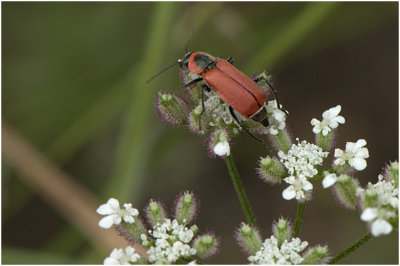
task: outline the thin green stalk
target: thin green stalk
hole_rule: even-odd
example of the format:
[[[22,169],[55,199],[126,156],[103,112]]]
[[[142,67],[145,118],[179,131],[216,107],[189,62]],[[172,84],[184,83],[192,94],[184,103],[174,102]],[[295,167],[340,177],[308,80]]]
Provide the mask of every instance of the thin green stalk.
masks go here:
[[[299,235],[301,228],[303,220],[304,211],[305,207],[305,203],[299,203],[298,205],[297,216],[295,221],[294,236],[295,237],[297,237]]]
[[[256,224],[254,216],[252,212],[250,204],[247,197],[240,178],[238,171],[233,158],[232,154],[225,158],[225,161],[231,177],[232,179],[233,184],[244,212],[246,216],[247,220],[251,225],[256,226]]]
[[[372,235],[369,233],[364,234],[361,238],[348,248],[342,252],[338,254],[338,255],[328,262],[328,264],[333,264],[335,263],[344,257],[353,252],[363,245],[364,244],[370,239],[372,238]]]

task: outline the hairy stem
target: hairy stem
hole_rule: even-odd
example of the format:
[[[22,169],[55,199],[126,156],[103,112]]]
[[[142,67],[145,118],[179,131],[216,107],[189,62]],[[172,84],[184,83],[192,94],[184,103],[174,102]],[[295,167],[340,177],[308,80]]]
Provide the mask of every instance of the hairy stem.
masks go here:
[[[239,173],[236,166],[233,158],[231,154],[225,158],[225,162],[229,171],[232,181],[240,202],[249,224],[256,226],[254,215],[253,215],[250,204],[247,197],[240,178]]]
[[[352,245],[348,248],[347,249],[340,253],[327,263],[329,264],[333,264],[335,263],[344,257],[353,252],[363,245],[364,244],[370,239],[372,238],[372,235],[369,233],[367,233],[364,235]]]
[[[294,235],[294,237],[297,237],[299,235],[301,228],[303,220],[304,211],[305,207],[305,203],[299,203],[298,206],[297,214],[295,222]]]

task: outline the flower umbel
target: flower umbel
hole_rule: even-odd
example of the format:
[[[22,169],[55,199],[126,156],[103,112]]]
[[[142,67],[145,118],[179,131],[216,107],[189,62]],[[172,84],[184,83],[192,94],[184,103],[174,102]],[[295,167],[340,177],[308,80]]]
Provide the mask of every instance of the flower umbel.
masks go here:
[[[289,200],[296,198],[299,201],[303,201],[308,199],[311,191],[313,188],[312,184],[306,178],[311,178],[319,172],[315,167],[317,165],[322,165],[323,159],[327,157],[328,152],[323,152],[321,148],[313,144],[311,144],[305,141],[297,144],[298,145],[293,144],[289,151],[286,153],[279,151],[278,155],[281,159],[281,161],[288,171],[290,176],[283,180],[287,183],[291,185],[283,191],[282,195],[284,199]]]
[[[119,201],[111,197],[107,202],[107,203],[102,205],[97,209],[97,213],[107,216],[103,218],[99,221],[99,226],[106,229],[111,227],[114,223],[116,225],[120,224],[122,219],[127,223],[131,224],[135,222],[135,217],[139,215],[138,209],[133,208],[131,203],[124,203],[124,209],[120,209]]]
[[[247,258],[252,264],[300,264],[304,259],[300,253],[308,246],[308,242],[302,241],[298,238],[293,238],[289,241],[285,240],[280,247],[278,244],[278,240],[273,236],[265,240],[260,250],[253,255]]]
[[[293,144],[289,151],[286,153],[279,151],[278,155],[281,159],[281,161],[288,170],[289,175],[303,175],[304,177],[311,178],[319,172],[314,166],[322,164],[324,158],[326,158],[329,153],[324,151],[319,147],[306,141],[301,141],[303,142],[296,144],[298,145]]]
[[[176,262],[179,258],[188,258],[196,254],[196,250],[188,245],[189,242],[191,242],[194,236],[194,232],[190,229],[179,223],[175,220],[166,219],[164,223],[156,225],[153,230],[149,230],[148,234],[155,239],[155,246],[151,246],[147,252],[149,256],[149,262],[159,264],[172,263]]]
[[[394,185],[396,184],[394,180],[385,180],[382,175],[378,175],[378,182],[375,184],[368,183],[367,189],[359,189],[358,193],[363,210],[360,219],[367,222],[371,233],[374,236],[389,234],[392,230],[394,224],[397,228],[398,220],[398,188]]]

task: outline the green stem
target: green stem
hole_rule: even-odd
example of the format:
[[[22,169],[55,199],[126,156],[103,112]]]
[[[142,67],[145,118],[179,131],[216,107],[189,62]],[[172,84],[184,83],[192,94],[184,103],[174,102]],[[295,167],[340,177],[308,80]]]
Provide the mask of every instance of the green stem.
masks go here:
[[[246,216],[247,220],[251,225],[256,226],[254,215],[253,215],[250,204],[247,197],[240,178],[238,171],[233,158],[232,154],[225,158],[225,162],[229,171],[235,189],[244,212]]]
[[[353,252],[363,245],[364,244],[370,239],[372,238],[372,235],[369,233],[364,234],[361,238],[348,248],[329,261],[328,264],[333,264],[335,263],[344,257]]]
[[[297,237],[299,235],[301,228],[303,220],[304,211],[305,207],[305,203],[299,203],[298,206],[297,215],[295,223],[294,233],[294,237]]]

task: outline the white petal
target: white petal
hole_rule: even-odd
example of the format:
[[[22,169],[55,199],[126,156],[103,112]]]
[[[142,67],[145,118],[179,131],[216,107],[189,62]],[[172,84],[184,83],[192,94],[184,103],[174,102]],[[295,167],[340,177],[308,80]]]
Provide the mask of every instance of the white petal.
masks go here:
[[[311,125],[315,126],[320,124],[320,121],[314,118],[311,120]]]
[[[355,157],[367,158],[369,157],[369,153],[367,148],[363,147],[364,148],[360,148],[355,151],[354,154]]]
[[[282,192],[282,195],[284,199],[289,200],[294,199],[292,198],[296,197],[296,189],[295,191],[294,186],[291,185]]]
[[[359,158],[355,157],[357,158],[352,158],[349,162],[350,165],[354,167],[357,171],[361,171],[365,169],[367,165],[366,160],[362,159],[363,158]]]
[[[277,135],[278,134],[278,130],[274,127],[276,126],[271,126],[269,131],[271,135]]]
[[[343,154],[344,153],[343,150],[336,148],[334,152],[334,157],[341,157]]]
[[[313,189],[313,186],[311,182],[310,184],[310,182],[306,180],[302,182],[303,184],[303,190],[305,191],[309,191]]]
[[[330,128],[328,127],[324,127],[322,131],[323,136],[329,135],[328,134],[330,130]]]
[[[98,225],[103,228],[106,229],[110,228],[114,223],[114,215],[109,215],[103,218],[99,221]]]
[[[316,126],[314,126],[312,130],[314,134],[317,134],[321,132],[321,128]]]
[[[358,141],[357,139],[356,146],[359,148],[365,146],[367,143],[365,139],[359,139]]]
[[[220,142],[215,146],[213,150],[216,155],[221,156],[229,156],[230,152],[230,147],[228,142],[224,141],[225,142]]]
[[[107,215],[114,214],[115,212],[115,210],[108,204],[103,204],[95,211],[99,214],[103,215]]]
[[[106,265],[120,265],[120,263],[117,259],[109,257],[108,257],[104,260],[103,264]]]
[[[366,208],[362,213],[360,218],[362,219],[360,220],[367,222],[367,221],[371,221],[375,219],[377,217],[378,211],[376,208]]]
[[[325,177],[322,182],[323,188],[327,188],[331,186],[336,183],[337,179],[337,178],[336,174],[330,174],[326,176]]]
[[[392,231],[392,227],[390,223],[389,224],[386,220],[380,219],[378,219],[372,223],[371,230],[372,235],[374,236],[378,236],[384,234],[388,234]]]
[[[342,116],[337,116],[335,119],[338,123],[343,124],[345,123],[345,118]]]
[[[107,204],[111,206],[114,209],[118,209],[119,211],[120,207],[119,202],[118,200],[114,198],[110,198],[107,202]]]
[[[285,116],[283,112],[275,112],[274,114],[274,118],[278,121],[283,122],[281,121],[285,121]]]
[[[130,215],[125,215],[123,218],[124,221],[128,223],[134,223],[135,219]]]

